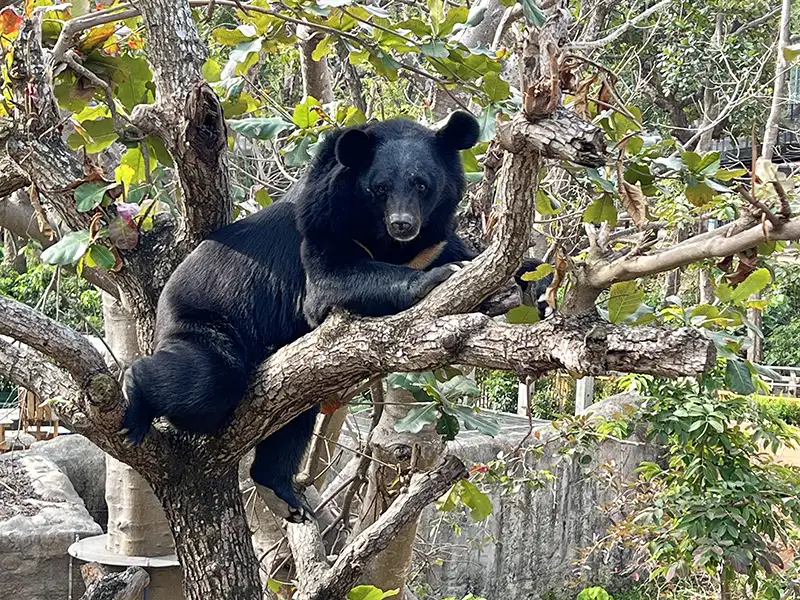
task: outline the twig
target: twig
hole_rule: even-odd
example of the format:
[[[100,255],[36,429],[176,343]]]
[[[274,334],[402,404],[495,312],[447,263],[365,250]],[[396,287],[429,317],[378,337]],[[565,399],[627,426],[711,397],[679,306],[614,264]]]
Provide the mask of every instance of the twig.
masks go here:
[[[372,441],[373,435],[383,413],[385,400],[383,389],[383,382],[380,380],[373,383],[370,388],[373,404],[370,429],[364,444],[364,449],[358,464],[355,475],[342,503],[342,509],[337,517],[321,534],[323,538],[341,522],[345,528],[349,528],[349,516],[353,500],[357,492],[366,481],[367,470],[372,459]]]
[[[771,182],[780,199],[780,206],[779,213],[784,219],[788,219],[792,217],[790,202],[787,193],[779,181],[775,180]]]
[[[600,39],[581,42],[576,42],[568,46],[569,50],[577,49],[588,50],[599,48],[613,42],[639,23],[652,15],[671,3],[672,0],[662,0],[641,13],[621,26],[608,35]]]
[[[783,225],[783,221],[777,216],[761,201],[753,197],[750,193],[741,183],[735,190],[748,202],[759,209],[767,220],[777,229],[780,229]]]
[[[53,67],[65,61],[67,52],[73,44],[75,36],[80,32],[96,26],[130,18],[139,15],[139,11],[128,4],[121,4],[116,6],[72,19],[63,24],[63,28],[53,49],[51,61]]]

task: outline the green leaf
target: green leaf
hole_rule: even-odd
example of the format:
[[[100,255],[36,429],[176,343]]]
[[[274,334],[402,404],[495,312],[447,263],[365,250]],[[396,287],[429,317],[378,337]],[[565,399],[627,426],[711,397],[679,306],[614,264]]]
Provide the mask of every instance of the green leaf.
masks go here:
[[[759,292],[765,288],[771,281],[771,274],[769,270],[765,268],[759,268],[751,273],[747,278],[734,289],[731,298],[731,302],[738,304],[744,303],[750,296]]]
[[[701,181],[694,184],[686,186],[685,193],[686,199],[695,206],[702,207],[710,202],[718,192],[713,189],[704,181]]]
[[[747,395],[754,393],[755,389],[752,379],[752,375],[748,366],[745,362],[738,360],[734,360],[728,359],[726,364],[725,379],[726,383],[730,390],[738,394]]]
[[[613,600],[606,590],[601,587],[596,586],[594,587],[586,588],[581,591],[577,596],[576,600]]]
[[[312,61],[320,61],[323,57],[327,56],[332,46],[332,38],[330,35],[326,35],[318,42],[312,54]]]
[[[88,212],[100,205],[103,200],[106,191],[116,186],[116,183],[107,184],[103,183],[83,183],[74,190],[74,196],[78,212]]]
[[[524,15],[534,26],[541,27],[545,21],[545,16],[536,4],[535,0],[521,0]]]
[[[460,494],[462,502],[470,509],[470,517],[475,521],[482,521],[492,514],[493,508],[490,497],[482,492],[471,482],[465,479],[460,481],[461,489]]]
[[[295,106],[293,113],[293,121],[296,126],[300,128],[306,128],[315,124],[320,118],[319,114],[316,109],[321,108],[320,101],[310,96],[306,96],[303,101]]]
[[[430,57],[439,58],[446,58],[449,56],[449,52],[444,42],[438,39],[434,39],[427,43],[421,45],[420,48],[423,54]]]
[[[42,262],[55,265],[67,265],[75,263],[85,254],[90,242],[90,236],[89,232],[84,230],[67,233],[60,241],[44,250],[41,255]]]
[[[118,135],[115,130],[113,120],[109,118],[85,121],[80,125],[90,138],[84,145],[87,153],[97,153],[107,148],[118,139]]]
[[[434,375],[430,370],[424,372],[396,373],[389,374],[386,379],[388,386],[404,389],[412,394],[417,402],[424,403],[437,399],[427,391],[438,384]]]
[[[237,44],[229,56],[230,61],[237,63],[236,72],[237,75],[244,76],[250,68],[257,63],[259,54],[261,50],[262,42],[262,38],[255,38],[255,39]]]
[[[397,421],[394,426],[395,431],[399,433],[419,433],[425,426],[433,423],[437,420],[438,414],[438,404],[432,402],[421,406],[417,405],[410,409],[407,415],[403,418]]]
[[[747,169],[718,169],[713,175],[713,177],[721,181],[729,181],[735,178],[741,177],[747,174]]]
[[[404,30],[409,31],[420,37],[426,36],[431,34],[431,27],[425,22],[416,18],[412,18],[400,22],[395,26],[395,30]]]
[[[371,585],[359,585],[349,591],[345,599],[350,600],[382,600],[395,596],[399,593],[399,589],[392,590],[384,592],[383,590]]]
[[[463,375],[457,375],[443,382],[439,386],[439,392],[440,396],[449,401],[454,402],[462,398],[469,397],[476,397],[480,396],[480,391],[473,380]]]
[[[626,148],[626,153],[633,155],[638,155],[641,151],[644,145],[644,141],[642,137],[638,136],[632,136],[628,141]]]
[[[553,266],[548,263],[543,263],[538,266],[535,270],[523,273],[520,278],[524,281],[537,281],[541,279],[554,272]]]
[[[455,414],[460,418],[463,423],[465,428],[469,430],[476,430],[485,435],[492,437],[496,437],[500,432],[500,428],[495,417],[489,414],[484,414],[476,408],[462,405],[454,405],[449,408],[450,412]]]
[[[310,155],[308,149],[310,145],[310,136],[306,135],[299,140],[295,142],[293,146],[286,151],[285,158],[286,165],[292,167],[300,167],[305,165],[310,158]]]
[[[212,38],[219,44],[231,46],[235,46],[243,42],[251,41],[257,37],[258,33],[253,25],[249,24],[242,24],[235,28],[219,27],[215,28],[212,32]]]
[[[699,172],[700,168],[701,168],[702,158],[699,154],[691,151],[687,151],[685,152],[681,152],[681,157],[684,163],[690,171],[695,172]]]
[[[542,215],[558,214],[558,210],[549,194],[544,190],[540,188],[536,193],[536,211]]]
[[[444,12],[444,4],[443,0],[428,0],[428,6],[430,19],[432,26],[432,30],[435,36],[439,36],[440,29],[445,17]]]
[[[659,157],[654,160],[653,163],[663,166],[666,169],[670,171],[680,171],[685,165],[684,161],[678,157]]]
[[[116,258],[112,252],[107,248],[99,244],[93,244],[89,247],[89,251],[85,258],[87,267],[99,267],[107,270],[113,268],[116,264]]]
[[[800,55],[800,44],[795,44],[793,45],[788,45],[783,48],[783,54],[787,62],[792,62],[796,60]]]
[[[613,323],[619,323],[625,320],[626,318],[635,313],[644,300],[644,292],[635,281],[626,281],[613,284],[610,289],[610,296],[608,302],[608,314],[609,320]]]
[[[469,13],[469,9],[465,6],[457,6],[452,8],[448,11],[444,20],[439,30],[439,35],[444,36],[449,35],[457,24],[466,23]]]
[[[220,79],[222,69],[217,60],[211,57],[209,57],[203,65],[201,71],[204,78],[208,83],[218,82]]]
[[[146,162],[142,153],[139,147],[127,148],[120,160],[120,166],[115,172],[115,178],[117,182],[129,185],[135,183],[145,182],[147,178],[146,167]],[[150,167],[152,172],[155,157],[151,153],[150,158]]]
[[[227,123],[233,131],[251,139],[269,140],[272,139],[284,131],[294,128],[294,124],[286,121],[280,117],[269,117],[265,118],[255,118],[233,119],[227,120]]]
[[[436,432],[442,436],[445,441],[451,441],[455,439],[459,432],[460,426],[458,419],[454,416],[446,412],[442,412],[439,417],[436,424]]]
[[[273,201],[268,191],[263,186],[256,190],[253,196],[255,200],[262,208],[266,208],[267,206],[271,205]]]
[[[333,8],[352,5],[353,0],[317,0],[317,5],[323,8]],[[350,600],[349,597],[348,595],[348,600]]]
[[[439,498],[436,502],[437,509],[442,512],[452,512],[458,504],[460,495],[460,480],[450,488],[446,494]]]
[[[509,324],[533,324],[540,321],[538,310],[537,308],[525,305],[521,305],[512,309],[506,313],[506,319]]]
[[[491,102],[498,102],[504,100],[510,95],[510,85],[502,79],[499,73],[491,72],[483,76],[482,88]]]
[[[496,132],[496,117],[500,109],[493,105],[486,106],[478,117],[478,119],[480,130],[480,141],[484,142],[492,140],[495,136]]]
[[[604,194],[601,198],[595,199],[584,212],[583,219],[584,222],[598,223],[607,222],[612,228],[616,225],[618,217],[618,213],[613,201],[613,197],[608,194]]]

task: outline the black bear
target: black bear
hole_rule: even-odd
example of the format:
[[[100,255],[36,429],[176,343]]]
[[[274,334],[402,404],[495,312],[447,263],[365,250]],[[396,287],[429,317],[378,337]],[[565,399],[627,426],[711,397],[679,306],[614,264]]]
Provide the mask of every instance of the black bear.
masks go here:
[[[398,119],[334,131],[320,143],[319,152],[285,200],[220,229],[199,245],[174,272],[159,298],[154,355],[136,360],[125,374],[125,391],[129,404],[122,424],[133,443],[142,442],[154,418],[165,416],[179,430],[212,435],[224,427],[244,394],[254,368],[277,349],[301,337],[324,319],[331,308],[342,308],[364,316],[382,316],[408,309],[454,272],[453,263],[475,257],[455,233],[455,212],[466,186],[459,152],[478,142],[478,124],[471,115],[457,111],[442,129],[434,132],[410,120]],[[311,436],[317,407],[304,413],[257,445],[251,475],[256,483],[271,489],[290,507],[290,518],[299,519],[307,509],[292,483]],[[521,271],[533,269],[540,262],[528,259]],[[548,280],[536,283],[540,289]]]

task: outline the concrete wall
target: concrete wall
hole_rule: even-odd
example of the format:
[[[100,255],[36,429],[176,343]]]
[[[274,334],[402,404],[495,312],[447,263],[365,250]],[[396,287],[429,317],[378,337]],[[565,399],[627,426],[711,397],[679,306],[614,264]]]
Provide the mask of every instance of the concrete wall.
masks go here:
[[[583,468],[575,462],[569,464],[556,454],[561,442],[549,424],[538,424],[534,430],[540,433],[539,443],[544,443],[544,451],[539,459],[531,452],[527,462],[532,468],[550,470],[556,479],[537,490],[524,488],[517,494],[502,495],[496,488],[490,494],[495,512],[485,521],[477,524],[464,515],[455,518],[461,532],[455,532],[432,506],[428,508],[422,518],[419,547],[427,557],[415,589],[431,589],[430,599],[451,596],[458,598],[470,593],[492,600],[509,599],[548,600],[575,599],[578,570],[574,561],[580,548],[588,547],[605,534],[611,522],[599,508],[612,496],[597,478],[587,477],[583,471],[606,461],[613,461],[619,471],[628,476],[645,460],[655,460],[659,454],[654,447],[642,443],[637,445],[608,441],[602,443],[590,463]],[[451,450],[469,464],[492,461],[500,450],[508,452],[516,447],[523,434],[517,428],[496,439],[476,436],[453,442]],[[615,569],[624,565],[625,556],[618,554],[604,557],[597,556],[591,567],[580,574],[596,583],[613,583]],[[625,404],[635,403],[635,398],[619,394],[589,409],[608,416]]]

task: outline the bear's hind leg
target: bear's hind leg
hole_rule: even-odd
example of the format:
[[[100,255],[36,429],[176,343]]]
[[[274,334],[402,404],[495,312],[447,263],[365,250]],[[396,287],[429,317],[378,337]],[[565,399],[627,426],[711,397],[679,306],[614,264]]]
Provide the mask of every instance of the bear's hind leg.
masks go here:
[[[125,376],[126,395],[129,403],[123,422],[123,428],[127,430],[129,439],[134,443],[140,443],[148,432],[153,419],[162,416],[167,417],[174,426],[183,431],[200,434],[213,434],[225,426],[246,390],[248,379],[246,366],[232,353],[221,351],[207,343],[180,340],[171,342],[168,347],[133,363]]]
[[[298,494],[294,487],[294,478],[300,467],[301,462],[312,436],[318,407],[314,406],[262,441],[256,448],[255,455],[250,471],[251,476],[255,483],[270,489],[289,506],[289,521],[300,522],[307,518],[313,518],[313,512],[303,496]]]

